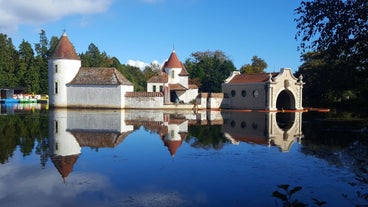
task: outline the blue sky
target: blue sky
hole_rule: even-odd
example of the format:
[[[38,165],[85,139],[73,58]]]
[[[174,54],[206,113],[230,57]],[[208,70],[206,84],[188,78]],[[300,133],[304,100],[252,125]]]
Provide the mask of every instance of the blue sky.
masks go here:
[[[297,49],[298,43],[293,36],[297,33],[294,13],[294,9],[299,6],[300,1],[290,0],[260,0],[256,1],[246,0],[90,0],[11,0],[0,0],[0,32],[6,34],[13,39],[13,43],[17,48],[23,39],[33,44],[38,42],[40,29],[44,29],[49,39],[53,36],[61,36],[64,28],[78,53],[86,52],[90,43],[94,43],[101,51],[105,51],[108,55],[117,57],[123,65],[129,63],[133,64],[144,63],[148,64],[153,61],[161,63],[167,59],[174,47],[180,60],[184,62],[193,52],[221,50],[230,58],[238,69],[244,64],[251,63],[251,59],[255,55],[265,60],[268,65],[267,72],[277,71],[283,67],[290,67],[295,72],[300,65],[300,53]]]

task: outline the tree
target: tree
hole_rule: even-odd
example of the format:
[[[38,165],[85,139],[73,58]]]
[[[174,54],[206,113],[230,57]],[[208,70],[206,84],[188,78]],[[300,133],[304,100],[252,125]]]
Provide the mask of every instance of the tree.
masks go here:
[[[188,58],[185,62],[185,66],[190,75],[190,79],[194,79],[198,78],[201,84],[198,89],[203,92],[221,92],[221,85],[226,78],[230,75],[230,73],[236,69],[231,60],[226,56],[224,52],[218,50],[214,51],[196,52],[191,54],[191,58]]]
[[[30,43],[23,40],[21,44],[19,46],[19,63],[18,67],[17,76],[19,80],[19,85],[25,87],[26,87],[26,92],[31,93],[40,91],[40,75],[38,70],[37,69],[35,60],[34,56],[34,52]]]
[[[310,1],[302,1],[301,6],[296,9],[296,14],[300,16],[296,19],[298,31],[296,38],[301,38],[301,49],[305,50],[310,49],[316,51],[328,51],[329,57],[334,58],[345,59],[350,62],[354,62],[359,69],[366,70],[368,61],[368,45],[367,41],[368,35],[368,1],[364,0],[314,0]]]
[[[32,92],[39,93],[47,93],[48,91],[48,60],[51,56],[49,48],[49,43],[46,34],[45,30],[41,30],[40,34],[39,32],[40,37],[39,41],[40,42],[35,44],[35,50],[37,55],[36,58],[36,65],[34,69],[33,67],[33,73],[31,74],[39,74],[39,81],[38,86],[33,85],[37,90]]]
[[[367,68],[368,62],[368,1],[364,0],[312,0],[301,2],[301,6],[296,9],[296,19],[298,31],[295,38],[301,40],[300,48],[303,53],[308,52],[316,52],[319,56],[309,56],[308,61],[316,58],[316,61],[321,60],[325,63],[324,67],[317,69],[315,67],[314,72],[318,77],[331,84],[325,84],[321,86],[327,91],[334,92],[328,97],[335,97],[335,101],[339,101],[339,93],[349,91],[353,93],[359,98],[361,103],[365,103],[368,99],[368,72]],[[307,84],[314,84],[314,81]]]
[[[246,64],[241,67],[240,70],[241,73],[263,73],[267,67],[268,66],[266,62],[262,59],[257,57],[258,56],[253,56],[251,64]]]
[[[143,69],[143,73],[145,77],[146,81],[150,78],[156,75],[158,75],[158,74],[161,69],[159,64],[154,62],[153,62],[149,65],[145,66],[144,71]]]
[[[12,39],[7,37],[8,36],[4,34],[0,34],[0,86],[5,87],[13,87],[18,85],[17,79],[16,76],[16,68],[18,57],[17,51],[14,46],[12,42]]]
[[[82,61],[82,66],[85,67],[110,67],[110,66],[112,63],[111,59],[110,59],[106,53],[107,52],[103,52],[101,53],[99,49],[95,44],[91,43],[90,44],[87,51],[83,54],[83,52],[80,56]]]

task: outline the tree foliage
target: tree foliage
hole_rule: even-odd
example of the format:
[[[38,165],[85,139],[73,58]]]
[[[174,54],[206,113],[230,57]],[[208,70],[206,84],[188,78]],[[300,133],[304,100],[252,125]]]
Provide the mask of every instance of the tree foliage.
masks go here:
[[[241,73],[246,73],[248,74],[253,73],[263,73],[267,67],[268,66],[266,62],[262,59],[256,56],[253,56],[251,64],[246,64],[241,67],[240,70]]]
[[[367,68],[368,62],[368,2],[365,0],[311,0],[309,1],[302,1],[300,6],[295,10],[297,16],[296,20],[298,30],[296,38],[301,40],[300,48],[303,53],[302,57],[304,62],[297,72],[303,74],[306,83],[304,96],[309,97],[312,104],[324,103],[329,104],[335,104],[344,102],[357,103],[365,103],[368,99],[368,72]]]
[[[198,78],[200,83],[199,90],[203,92],[221,92],[221,85],[226,78],[230,75],[230,73],[236,69],[231,60],[226,56],[224,52],[218,50],[214,51],[196,52],[191,54],[191,58],[188,58],[185,62],[185,66],[190,75],[190,79],[194,79]]]
[[[311,1],[302,1],[301,6],[296,9],[296,13],[298,16],[296,19],[298,31],[296,37],[301,39],[301,49],[311,49],[314,51],[327,51],[328,55],[332,58],[344,59],[354,64],[358,68],[366,71],[368,62],[368,1],[364,0],[313,0]]]

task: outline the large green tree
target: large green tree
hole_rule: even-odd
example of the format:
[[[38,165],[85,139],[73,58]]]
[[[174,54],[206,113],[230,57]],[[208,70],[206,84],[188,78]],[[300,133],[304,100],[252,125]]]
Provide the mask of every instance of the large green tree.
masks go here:
[[[246,64],[241,67],[240,70],[241,73],[246,73],[250,74],[251,73],[263,73],[267,67],[268,66],[266,62],[262,59],[257,56],[253,56],[251,64]]]
[[[94,44],[92,43],[89,44],[88,49],[85,53],[80,54],[80,55],[82,62],[82,66],[85,67],[110,67],[111,63],[111,58],[105,53],[107,52],[100,52],[99,48]]]
[[[39,42],[35,44],[36,58],[36,67],[33,72],[39,74],[39,91],[34,91],[32,92],[39,93],[48,93],[48,60],[51,55],[50,53],[51,53],[49,49],[49,43],[48,39],[44,30],[41,30],[39,34]]]
[[[17,51],[14,46],[12,42],[12,39],[7,37],[8,36],[4,34],[0,34],[0,86],[3,87],[13,87],[18,86],[18,81],[16,75],[16,68],[18,57]]]
[[[318,86],[330,95],[322,97],[322,101],[331,102],[339,102],[344,98],[357,96],[357,102],[363,103],[367,101],[368,93],[368,23],[368,1],[364,0],[310,0],[308,1],[302,1],[300,6],[295,10],[297,15],[296,19],[298,31],[296,35],[297,39],[301,40],[300,48],[303,53],[312,52],[316,53],[305,54],[303,58],[306,62],[300,69],[299,73],[312,73],[319,78],[308,79],[307,75],[305,75],[306,82],[312,86],[320,84],[318,79],[323,79],[325,83],[330,83]],[[324,61],[323,67],[310,67],[312,62]],[[347,93],[351,95],[342,95],[339,93]]]
[[[17,76],[19,79],[18,84],[19,82],[19,86],[27,87],[26,88],[26,92],[31,93],[38,93],[40,90],[40,74],[37,66],[35,61],[34,52],[30,43],[23,40],[21,44],[19,46],[19,59],[18,63]],[[42,69],[46,71],[46,68]]]
[[[185,61],[185,66],[190,75],[190,79],[197,79],[202,84],[198,87],[201,92],[221,92],[221,85],[226,78],[230,75],[232,71],[236,70],[236,69],[232,61],[226,56],[224,52],[218,50],[214,51],[196,52],[192,53],[190,58]]]

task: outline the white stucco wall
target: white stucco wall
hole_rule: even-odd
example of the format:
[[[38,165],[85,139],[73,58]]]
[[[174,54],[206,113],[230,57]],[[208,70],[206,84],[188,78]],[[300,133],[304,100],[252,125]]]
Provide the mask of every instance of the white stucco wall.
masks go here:
[[[163,92],[161,91],[160,90],[160,85],[163,89],[163,83],[147,83],[147,92]],[[156,91],[153,91],[153,86],[156,86]]]
[[[124,92],[123,93],[122,85],[87,85],[89,86],[83,85],[71,85],[67,87],[68,99],[68,107],[93,108],[123,108],[124,106],[123,100],[122,100]]]
[[[140,109],[159,108],[163,108],[164,102],[164,97],[160,96],[162,97],[125,97],[125,108],[132,109]]]
[[[81,65],[81,60],[59,59],[53,60],[48,60],[48,87],[49,103],[51,107],[67,107],[67,93],[66,84],[70,82],[75,76],[78,72]],[[58,86],[57,92],[56,94],[55,87],[56,82]]]
[[[125,114],[124,110],[92,110],[94,111],[88,110],[76,110],[72,109],[72,110],[68,109],[67,118],[68,122],[67,129],[72,131],[75,130],[87,130],[85,131],[92,130],[109,131],[120,132],[120,133],[124,132],[133,131],[133,125],[126,125],[125,120]]]
[[[180,100],[183,101],[185,102],[183,103],[189,103],[194,100],[195,100],[198,95],[198,89],[189,89],[185,91],[178,91],[177,94]]]
[[[73,135],[67,131],[66,131],[68,123],[67,114],[67,109],[62,109],[60,110],[54,110],[50,111],[49,116],[49,146],[51,155],[57,155],[64,156],[80,154],[81,152],[81,148],[79,144]]]

